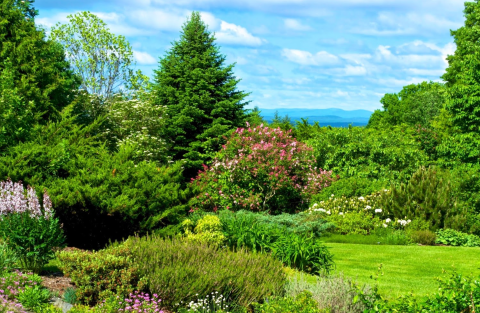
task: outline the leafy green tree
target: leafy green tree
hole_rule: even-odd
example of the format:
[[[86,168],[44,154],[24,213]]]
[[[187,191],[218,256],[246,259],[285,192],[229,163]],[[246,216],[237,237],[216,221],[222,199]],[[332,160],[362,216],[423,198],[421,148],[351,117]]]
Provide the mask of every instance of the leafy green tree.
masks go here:
[[[28,130],[36,123],[45,124],[48,120],[59,117],[58,112],[72,101],[79,83],[78,79],[70,69],[69,64],[65,59],[65,53],[63,48],[60,44],[46,39],[44,31],[36,27],[33,20],[25,17],[25,12],[17,5],[15,0],[2,0],[0,4],[0,62],[1,88],[0,121],[3,123],[0,128],[0,133],[3,133],[3,143],[5,143],[5,130],[9,136],[8,145],[28,138]],[[15,134],[11,133],[12,129],[17,129]],[[21,121],[22,117],[27,120]],[[0,142],[0,153],[2,148]]]
[[[380,101],[384,110],[376,110],[372,115],[367,126],[373,127],[390,126],[399,125],[403,123],[412,126],[418,125],[425,126],[429,126],[432,120],[439,115],[440,111],[443,107],[446,95],[445,88],[442,84],[433,82],[423,82],[419,84],[413,84],[405,86],[398,94],[386,94]]]
[[[27,19],[32,19],[39,14],[37,10],[33,7],[33,4],[35,0],[15,0],[15,5],[21,9]]]
[[[464,13],[466,18],[465,25],[451,32],[456,44],[456,50],[454,54],[447,57],[449,65],[445,73],[442,77],[449,88],[449,100],[446,107],[451,113],[452,121],[455,127],[462,132],[471,132],[480,133],[480,78],[478,74],[480,71],[480,56],[479,52],[480,46],[480,33],[477,28],[480,22],[480,1],[476,0],[471,2],[465,2],[465,6]]]
[[[202,164],[211,159],[224,141],[223,136],[236,127],[244,126],[245,116],[243,108],[247,102],[242,102],[248,94],[237,90],[238,81],[232,73],[233,65],[224,66],[225,56],[220,54],[213,35],[207,29],[198,12],[194,12],[184,25],[180,40],[173,43],[171,50],[160,60],[159,69],[155,71],[155,81],[152,87],[152,91],[155,95],[157,104],[167,106],[168,121],[165,130],[165,137],[172,148],[171,153],[174,160],[186,160],[186,176],[193,177]]]
[[[58,24],[52,28],[51,35],[51,39],[59,42],[65,47],[68,57],[75,71],[82,79],[81,88],[85,90],[90,94],[95,94],[100,95],[104,98],[108,98],[119,92],[124,92],[130,90],[143,89],[148,78],[139,71],[135,72],[132,68],[135,64],[132,50],[130,45],[123,35],[117,36],[111,33],[104,22],[97,16],[89,12],[82,12],[68,16],[69,24]]]

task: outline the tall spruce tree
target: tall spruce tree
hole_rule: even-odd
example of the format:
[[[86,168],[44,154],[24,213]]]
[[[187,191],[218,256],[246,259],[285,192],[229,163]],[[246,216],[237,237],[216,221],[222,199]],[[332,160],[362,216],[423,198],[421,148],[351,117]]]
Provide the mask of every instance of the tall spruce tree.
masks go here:
[[[171,153],[174,160],[185,160],[185,174],[188,178],[193,176],[203,163],[207,162],[220,147],[223,141],[223,137],[229,130],[243,125],[246,117],[243,107],[247,104],[244,100],[248,94],[242,91],[237,90],[238,79],[234,76],[232,70],[234,65],[224,65],[226,57],[219,53],[219,47],[214,43],[215,37],[208,30],[198,12],[193,12],[183,27],[180,40],[175,42],[165,57],[160,60],[159,69],[155,71],[155,81],[151,90],[155,93],[156,104],[167,106],[168,121],[165,131],[165,137],[171,145]]]

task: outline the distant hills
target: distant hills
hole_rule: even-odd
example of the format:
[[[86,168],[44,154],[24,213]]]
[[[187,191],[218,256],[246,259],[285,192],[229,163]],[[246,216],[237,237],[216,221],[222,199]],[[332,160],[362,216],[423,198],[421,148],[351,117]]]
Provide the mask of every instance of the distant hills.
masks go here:
[[[331,108],[327,109],[260,109],[261,113],[259,114],[270,123],[273,119],[276,111],[280,115],[278,116],[283,117],[286,115],[294,122],[298,120],[299,122],[303,118],[308,119],[309,124],[313,124],[318,121],[320,126],[347,127],[350,123],[353,126],[366,126],[370,117],[373,112],[365,110],[353,110],[349,111],[335,108]]]

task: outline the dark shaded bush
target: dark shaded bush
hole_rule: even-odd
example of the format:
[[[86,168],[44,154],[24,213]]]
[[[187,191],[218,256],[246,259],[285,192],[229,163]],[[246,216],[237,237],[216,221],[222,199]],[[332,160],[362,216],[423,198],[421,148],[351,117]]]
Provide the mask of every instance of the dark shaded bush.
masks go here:
[[[70,277],[77,287],[76,292],[79,301],[91,305],[108,298],[113,295],[125,296],[134,291],[143,289],[144,284],[139,274],[139,268],[135,264],[130,248],[123,245],[120,245],[95,252],[78,250],[58,252],[56,256],[60,263],[59,267],[67,277]]]
[[[418,230],[409,232],[410,239],[415,243],[418,243],[424,245],[434,245],[436,241],[436,234],[429,230]]]
[[[132,146],[126,145],[112,154],[96,137],[100,130],[101,119],[85,127],[77,125],[69,107],[62,114],[62,120],[57,123],[50,123],[41,129],[33,140],[10,148],[0,160],[0,180],[22,181],[38,190],[47,189],[57,214],[63,224],[68,245],[84,248],[102,249],[109,240],[119,240],[137,232],[141,233],[161,229],[170,225],[177,225],[186,214],[188,210],[186,203],[189,197],[184,182],[182,165],[180,162],[160,167],[153,162],[134,162],[137,153]]]
[[[130,238],[126,244],[133,252],[141,274],[145,277],[149,291],[158,294],[165,306],[172,308],[182,301],[186,303],[203,298],[216,291],[225,296],[228,300],[246,307],[249,303],[262,301],[271,295],[281,293],[286,279],[281,262],[266,254],[260,253],[249,253],[242,250],[235,252],[227,250],[220,250],[210,246],[198,245],[179,240],[162,239],[158,236],[149,236],[142,238]]]

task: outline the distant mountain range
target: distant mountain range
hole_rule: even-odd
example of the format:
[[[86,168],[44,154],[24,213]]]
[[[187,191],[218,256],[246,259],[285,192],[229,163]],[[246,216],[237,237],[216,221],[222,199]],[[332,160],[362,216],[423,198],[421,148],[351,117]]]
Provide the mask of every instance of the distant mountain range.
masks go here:
[[[280,117],[288,116],[292,121],[292,122],[299,121],[303,118],[308,119],[309,124],[314,124],[314,122],[319,122],[320,126],[347,127],[350,123],[353,126],[366,126],[370,117],[373,112],[365,110],[353,110],[349,111],[335,108],[331,108],[327,109],[260,109],[261,113],[259,114],[270,123],[273,119],[276,111]]]

